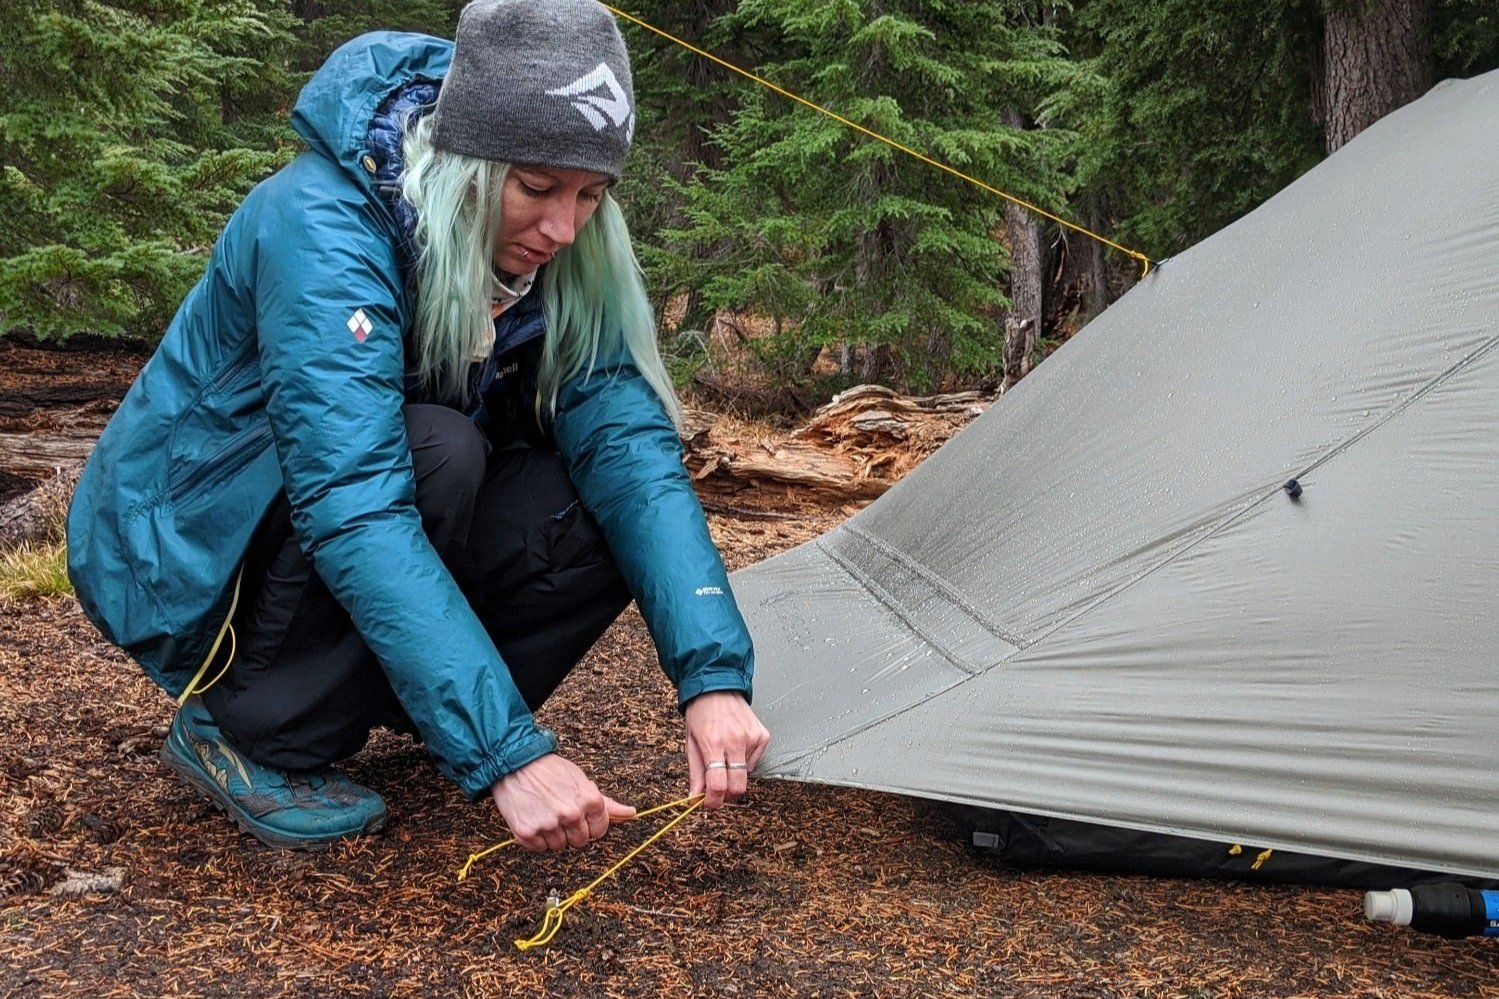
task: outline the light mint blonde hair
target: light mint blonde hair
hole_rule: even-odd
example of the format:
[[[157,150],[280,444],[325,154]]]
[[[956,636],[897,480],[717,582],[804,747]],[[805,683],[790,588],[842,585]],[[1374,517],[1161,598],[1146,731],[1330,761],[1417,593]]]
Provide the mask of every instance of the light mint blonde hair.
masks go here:
[[[437,150],[432,147],[433,115],[408,123],[403,144],[402,194],[415,213],[415,268],[414,367],[423,390],[436,398],[467,403],[469,366],[490,340],[492,256],[501,220],[501,194],[510,165]],[[538,407],[555,414],[560,386],[571,377],[607,371],[626,359],[635,365],[676,422],[681,411],[656,343],[654,319],[622,211],[607,191],[591,219],[579,230],[572,245],[561,250],[545,269],[539,288],[547,326],[540,368]]]

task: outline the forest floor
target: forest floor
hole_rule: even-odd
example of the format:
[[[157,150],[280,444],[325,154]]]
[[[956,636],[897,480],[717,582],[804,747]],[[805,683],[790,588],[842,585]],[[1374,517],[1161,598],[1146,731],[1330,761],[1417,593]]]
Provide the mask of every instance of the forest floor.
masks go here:
[[[159,764],[156,755],[172,711],[168,699],[88,624],[71,598],[0,603],[0,997],[251,996],[944,996],[1234,999],[1257,997],[1464,997],[1499,995],[1499,951],[1487,941],[1449,942],[1363,921],[1359,891],[1018,870],[966,847],[941,807],[923,802],[833,787],[757,781],[746,804],[688,818],[570,911],[554,943],[522,954],[513,943],[537,931],[549,893],[567,895],[591,881],[658,826],[653,819],[619,827],[590,849],[540,857],[512,849],[487,857],[461,883],[455,874],[470,854],[505,837],[492,805],[466,803],[410,738],[381,732],[346,769],[387,798],[391,815],[384,832],[318,853],[284,853],[258,846]],[[645,808],[686,794],[680,719],[642,623],[632,609],[613,627],[541,712],[570,754],[614,796]],[[798,505],[796,518],[753,516],[754,496],[739,494],[736,515],[710,514],[711,528],[733,569],[814,538],[847,516],[847,507]],[[127,361],[58,354],[74,373],[86,365],[116,388]],[[17,391],[0,364],[0,401]]]

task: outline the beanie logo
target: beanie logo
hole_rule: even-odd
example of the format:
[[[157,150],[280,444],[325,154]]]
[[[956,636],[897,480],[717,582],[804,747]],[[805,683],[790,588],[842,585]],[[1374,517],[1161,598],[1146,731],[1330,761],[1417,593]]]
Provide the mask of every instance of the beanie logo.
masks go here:
[[[547,95],[570,98],[570,104],[585,117],[597,132],[604,132],[611,124],[615,127],[626,126],[626,142],[633,138],[634,117],[628,96],[607,63],[601,62],[595,69],[567,86],[547,91]]]

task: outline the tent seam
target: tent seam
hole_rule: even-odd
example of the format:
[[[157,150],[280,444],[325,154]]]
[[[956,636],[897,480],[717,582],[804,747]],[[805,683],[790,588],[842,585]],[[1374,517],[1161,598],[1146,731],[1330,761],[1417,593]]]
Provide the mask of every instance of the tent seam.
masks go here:
[[[944,579],[908,557],[905,553],[852,524],[844,524],[843,530],[883,554],[920,578],[947,599],[949,603],[961,610],[983,629],[1006,643],[1019,649],[1025,649],[1030,643],[1011,635],[986,619],[979,609],[973,606],[954,588]],[[850,565],[845,565],[846,570],[862,583],[867,578]]]
[[[899,606],[894,597],[874,580],[859,573],[838,553],[819,539],[817,543],[822,550],[872,596],[920,638],[939,653],[961,672],[969,676],[979,675],[986,667],[979,669],[972,668],[942,642],[929,634],[922,628]]]

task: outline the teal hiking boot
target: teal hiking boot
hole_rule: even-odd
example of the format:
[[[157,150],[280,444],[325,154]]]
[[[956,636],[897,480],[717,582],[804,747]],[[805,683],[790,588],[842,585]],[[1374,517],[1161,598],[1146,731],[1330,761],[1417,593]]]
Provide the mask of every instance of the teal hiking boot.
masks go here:
[[[342,838],[379,830],[388,815],[385,803],[376,792],[353,783],[336,771],[290,772],[254,763],[233,748],[196,695],[178,709],[160,753],[163,763],[186,780],[232,818],[239,827],[270,847],[292,849],[318,849]]]

